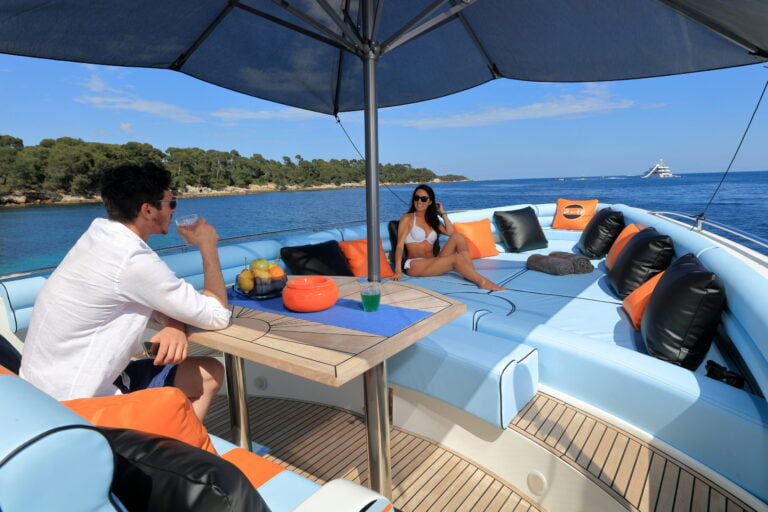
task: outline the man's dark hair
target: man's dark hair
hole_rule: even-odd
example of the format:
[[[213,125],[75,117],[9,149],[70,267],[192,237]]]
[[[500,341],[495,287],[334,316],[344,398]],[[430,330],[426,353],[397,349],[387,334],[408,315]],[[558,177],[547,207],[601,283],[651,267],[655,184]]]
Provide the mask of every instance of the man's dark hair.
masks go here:
[[[169,171],[154,163],[149,162],[142,165],[126,164],[108,170],[103,173],[101,180],[101,195],[109,220],[121,222],[132,222],[137,216],[143,203],[148,203],[157,208],[161,207],[161,201],[165,191],[171,189],[171,175]]]

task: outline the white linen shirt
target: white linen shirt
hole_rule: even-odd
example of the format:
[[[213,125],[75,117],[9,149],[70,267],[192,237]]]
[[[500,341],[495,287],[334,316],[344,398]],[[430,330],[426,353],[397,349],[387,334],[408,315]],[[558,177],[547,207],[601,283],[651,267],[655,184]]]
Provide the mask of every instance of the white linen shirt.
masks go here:
[[[221,329],[229,324],[231,313],[215,299],[198,293],[192,285],[179,278],[142,239],[123,224],[105,219],[95,219],[47,281],[36,300],[24,347],[20,376],[58,400],[114,395],[119,391],[113,383],[126,367],[137,350],[150,317],[155,310],[186,324],[205,329]]]

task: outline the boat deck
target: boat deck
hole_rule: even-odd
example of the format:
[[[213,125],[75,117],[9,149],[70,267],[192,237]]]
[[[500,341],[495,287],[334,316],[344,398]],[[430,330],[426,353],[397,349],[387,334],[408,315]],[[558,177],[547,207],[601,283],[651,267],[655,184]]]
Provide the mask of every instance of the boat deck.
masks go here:
[[[631,511],[655,512],[753,512],[754,510],[695,471],[645,442],[583,411],[543,393],[539,393],[511,422],[510,427],[534,441],[584,474]]]
[[[248,401],[253,441],[270,448],[266,458],[321,484],[336,478],[345,478],[367,486],[368,481],[365,425],[361,417],[341,409],[302,401],[261,397],[249,397]],[[405,512],[441,511],[508,512],[531,512],[543,510],[502,479],[458,454],[434,442],[397,428],[391,428],[391,450],[394,506]],[[219,396],[214,402],[205,423],[210,432],[224,438],[229,438],[229,418],[226,397]]]
[[[510,427],[550,451],[594,482],[630,511],[650,512],[755,512],[755,510],[689,467],[634,436],[585,412],[544,393],[539,393],[511,422]],[[261,397],[248,397],[252,440],[271,449],[266,458],[321,484],[336,478],[345,478],[367,486],[368,480],[364,421],[360,416],[338,408],[298,400]],[[495,511],[531,512],[544,510],[506,481],[461,455],[432,441],[393,426],[391,433],[393,493],[395,507],[405,512],[440,511]],[[218,396],[205,422],[210,433],[229,439],[229,418],[226,397]]]

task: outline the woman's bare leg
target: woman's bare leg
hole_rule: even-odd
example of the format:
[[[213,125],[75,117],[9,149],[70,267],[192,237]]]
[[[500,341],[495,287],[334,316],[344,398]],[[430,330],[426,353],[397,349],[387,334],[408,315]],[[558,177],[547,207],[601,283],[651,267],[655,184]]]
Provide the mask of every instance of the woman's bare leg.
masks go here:
[[[482,289],[496,291],[506,289],[497,285],[476,271],[470,259],[461,254],[455,253],[454,254],[419,260],[411,262],[411,266],[407,273],[411,276],[423,276],[421,277],[441,275],[451,270],[455,270],[461,274],[464,278],[478,285]]]
[[[457,253],[464,255],[471,260],[471,255],[469,247],[465,237],[459,233],[455,233],[449,237],[449,238],[441,249],[439,256],[445,256]]]

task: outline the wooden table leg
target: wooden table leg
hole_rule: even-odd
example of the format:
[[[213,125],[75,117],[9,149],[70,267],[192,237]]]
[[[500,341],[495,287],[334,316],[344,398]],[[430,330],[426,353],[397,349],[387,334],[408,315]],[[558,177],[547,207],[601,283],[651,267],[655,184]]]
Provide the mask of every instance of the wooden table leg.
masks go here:
[[[390,420],[388,412],[388,402],[386,366],[384,361],[364,373],[364,388],[366,421],[368,444],[369,478],[371,489],[392,500],[391,464],[390,455]]]
[[[249,421],[245,378],[244,361],[242,358],[224,353],[225,359],[226,379],[230,419],[230,426],[234,443],[246,450],[252,451],[250,437],[250,423]]]

